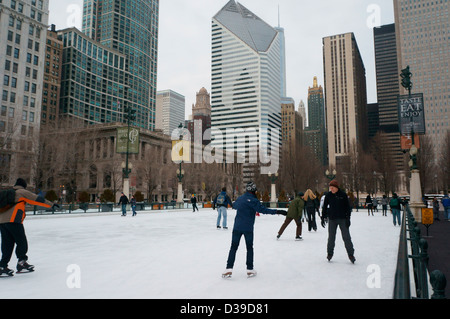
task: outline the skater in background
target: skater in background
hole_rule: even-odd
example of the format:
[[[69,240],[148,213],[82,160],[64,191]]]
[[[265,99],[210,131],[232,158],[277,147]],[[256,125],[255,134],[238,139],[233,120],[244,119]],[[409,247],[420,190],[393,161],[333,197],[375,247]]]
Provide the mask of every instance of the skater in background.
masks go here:
[[[319,210],[320,204],[317,198],[310,188],[305,193],[304,197],[303,197],[305,204],[305,208],[307,216],[308,226],[308,231],[312,230],[317,231],[317,225],[315,216],[316,212],[316,210],[319,214]]]
[[[383,216],[387,216],[387,211],[388,199],[386,195],[383,195],[383,198],[381,199],[382,211]]]
[[[444,208],[444,219],[447,219],[445,220],[450,221],[450,202],[449,195],[445,195],[442,201],[442,204]]]
[[[253,182],[249,182],[246,186],[246,193],[237,199],[233,205],[233,208],[237,210],[232,236],[232,242],[228,257],[226,271],[221,275],[225,278],[231,277],[235,261],[236,255],[240,242],[242,236],[244,236],[246,242],[247,254],[246,260],[247,268],[247,275],[250,277],[257,275],[254,269],[254,252],[253,248],[254,234],[254,225],[257,211],[262,214],[269,214],[273,215],[280,214],[286,216],[286,211],[270,209],[266,208],[257,198],[256,195],[257,187]]]
[[[198,212],[199,210],[197,206],[197,199],[195,195],[196,194],[192,194],[191,199],[192,209],[193,207],[193,211],[194,213],[196,209]]]
[[[331,261],[334,253],[335,243],[337,228],[339,226],[348,256],[348,257],[353,264],[356,260],[354,256],[354,247],[351,238],[349,229],[351,224],[351,212],[352,210],[350,206],[348,197],[346,193],[340,189],[338,181],[334,180],[329,183],[330,192],[326,196],[324,202],[322,214],[322,227],[325,227],[326,222],[328,221],[328,233],[327,256],[328,261]]]
[[[303,216],[304,207],[305,203],[303,199],[304,193],[300,192],[294,200],[290,202],[289,208],[287,214],[285,221],[278,232],[277,239],[281,237],[288,225],[294,220],[297,226],[296,231],[296,235],[295,240],[302,240],[302,224],[301,220]]]
[[[224,230],[228,229],[227,224],[227,210],[229,206],[233,206],[232,202],[230,198],[227,194],[226,191],[226,187],[223,187],[221,193],[214,199],[213,204],[213,209],[217,208],[218,214],[217,223],[217,229],[221,229],[220,223],[222,218],[223,219],[222,224]]]
[[[373,200],[373,211],[378,212],[378,201],[376,197],[374,197]]]
[[[368,208],[368,216],[370,216],[370,211],[372,214],[372,216],[374,216],[373,213],[373,204],[372,199],[370,195],[367,195],[365,203],[367,208]]]
[[[133,217],[137,215],[136,210],[136,203],[137,205],[136,199],[134,195],[132,195],[130,202],[130,203],[132,210],[132,215]]]
[[[439,217],[439,213],[440,205],[439,200],[435,197],[433,200],[433,210],[434,220],[439,221],[440,221]]]
[[[118,205],[121,205],[122,211],[122,215],[120,216],[126,216],[126,207],[129,202],[129,200],[127,196],[122,192],[119,201]]]
[[[394,193],[392,198],[389,203],[390,207],[393,217],[393,222],[394,226],[396,226],[397,222],[400,227],[401,225],[400,213],[401,207],[401,201],[397,194],[395,193]]]
[[[47,208],[55,207],[59,209],[59,206],[47,200],[43,197],[26,190],[27,184],[23,178],[18,178],[13,188],[15,191],[15,205],[3,207],[0,211],[0,219],[1,247],[2,257],[0,261],[0,276],[4,275],[13,276],[14,272],[8,268],[8,264],[12,256],[15,244],[16,246],[16,254],[18,261],[16,268],[18,272],[26,271],[30,272],[34,271],[34,266],[29,264],[27,255],[28,249],[28,243],[23,223],[26,216],[25,210],[26,204],[39,206]]]

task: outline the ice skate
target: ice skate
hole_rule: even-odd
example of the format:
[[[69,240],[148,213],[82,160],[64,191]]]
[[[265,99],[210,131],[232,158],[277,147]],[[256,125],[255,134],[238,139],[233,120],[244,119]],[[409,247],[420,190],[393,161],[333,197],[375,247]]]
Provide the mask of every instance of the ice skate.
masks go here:
[[[0,267],[0,277],[10,277],[14,276],[14,271],[6,267]]]
[[[297,241],[301,241],[304,239],[300,236],[296,236],[295,240]]]
[[[356,260],[354,256],[353,255],[349,255],[349,260],[350,260],[352,264],[354,264]]]
[[[232,273],[233,269],[228,269],[222,274],[222,278],[227,279],[232,277]]]
[[[248,278],[252,278],[256,276],[257,274],[258,273],[254,270],[247,270],[247,276]]]
[[[17,272],[19,273],[34,272],[34,265],[31,265],[29,264],[25,261],[19,261],[16,268],[17,268]]]

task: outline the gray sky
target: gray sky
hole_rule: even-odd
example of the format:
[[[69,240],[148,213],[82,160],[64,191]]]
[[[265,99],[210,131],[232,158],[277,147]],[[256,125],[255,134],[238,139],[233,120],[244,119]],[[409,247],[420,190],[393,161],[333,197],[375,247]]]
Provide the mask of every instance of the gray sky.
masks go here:
[[[393,0],[317,0],[313,1],[297,0],[241,0],[239,2],[273,27],[278,25],[278,5],[280,9],[280,26],[285,29],[287,70],[287,95],[295,99],[296,107],[302,99],[307,105],[308,86],[312,86],[314,76],[318,76],[319,84],[323,86],[322,37],[349,32],[354,32],[366,67],[368,103],[377,102],[373,39],[373,26],[394,23]],[[210,93],[211,83],[211,19],[229,0],[160,0],[158,79],[158,90],[172,89],[186,97],[186,118],[191,112],[192,105],[195,101],[197,92],[204,86]],[[50,24],[56,24],[58,30],[73,26],[81,28],[82,10],[83,0],[50,0]]]

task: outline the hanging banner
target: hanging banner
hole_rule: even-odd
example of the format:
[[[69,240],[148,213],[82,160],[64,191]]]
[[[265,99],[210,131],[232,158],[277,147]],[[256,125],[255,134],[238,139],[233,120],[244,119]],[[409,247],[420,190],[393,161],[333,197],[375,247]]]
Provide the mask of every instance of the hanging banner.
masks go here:
[[[401,149],[404,150],[410,150],[412,147],[412,140],[411,135],[402,135],[401,138]],[[417,134],[415,134],[415,140],[414,138],[415,144],[415,145],[419,150],[420,148],[420,136]]]
[[[128,133],[128,127],[122,128],[117,128],[117,135],[116,152],[120,154],[126,154],[128,149],[128,154],[139,154],[140,134],[139,130],[135,128],[130,128]]]
[[[426,134],[425,117],[424,106],[424,102],[423,93],[418,94],[412,94],[411,96],[407,95],[398,97],[399,117],[399,123],[400,131],[402,135],[411,135],[413,129],[415,134]]]

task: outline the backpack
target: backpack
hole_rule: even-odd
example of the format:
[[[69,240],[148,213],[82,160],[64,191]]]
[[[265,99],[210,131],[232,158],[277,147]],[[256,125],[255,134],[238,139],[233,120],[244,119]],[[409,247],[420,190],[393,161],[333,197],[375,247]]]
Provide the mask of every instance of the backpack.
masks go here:
[[[222,194],[219,194],[216,200],[217,205],[224,205],[225,201],[226,201],[226,199],[225,195],[221,193]]]
[[[10,207],[15,205],[16,204],[15,199],[15,192],[17,192],[13,189],[8,189],[10,190],[6,190],[0,191],[0,213],[5,211],[9,209]]]

